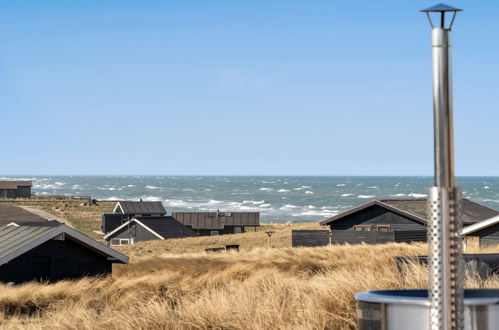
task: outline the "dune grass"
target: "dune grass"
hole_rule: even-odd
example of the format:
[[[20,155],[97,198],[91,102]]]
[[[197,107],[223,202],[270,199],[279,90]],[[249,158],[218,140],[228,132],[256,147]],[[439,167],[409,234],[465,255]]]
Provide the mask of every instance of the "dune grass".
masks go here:
[[[90,278],[77,281],[64,281],[48,285],[33,283],[12,287],[0,287],[0,328],[7,329],[218,329],[355,329],[355,293],[366,290],[396,288],[424,288],[426,284],[426,269],[412,264],[402,277],[394,268],[392,257],[399,255],[418,255],[427,253],[425,244],[391,244],[383,245],[332,246],[313,248],[258,248],[237,253],[193,253],[173,254],[168,252],[152,257],[145,255],[132,257],[130,265],[116,265],[113,275],[105,278]],[[499,279],[493,278],[486,281],[468,279],[466,285],[470,287],[497,287]],[[498,251],[496,246],[485,252]],[[156,241],[156,246],[166,243]]]
[[[92,238],[99,239],[103,236],[94,232],[100,230],[101,222],[101,215],[104,213],[112,213],[116,202],[100,201],[95,205],[89,205],[86,200],[81,200],[73,199],[63,196],[58,196],[42,197],[39,196],[28,199],[0,199],[0,202],[8,203],[15,206],[28,206],[42,210],[57,216],[76,229]]]

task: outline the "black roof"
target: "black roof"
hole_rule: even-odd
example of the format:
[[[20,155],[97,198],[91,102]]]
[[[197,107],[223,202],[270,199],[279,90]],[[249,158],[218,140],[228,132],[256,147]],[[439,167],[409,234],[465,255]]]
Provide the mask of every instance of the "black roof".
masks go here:
[[[161,214],[163,215],[167,213],[164,207],[161,202],[157,201],[121,201],[116,204],[120,206],[124,214],[132,214],[136,215],[147,214]]]
[[[401,214],[419,222],[426,223],[427,219],[427,200],[424,198],[415,198],[411,199],[383,199],[375,200],[365,203],[339,214],[324,220],[319,223],[325,225],[341,219],[346,216],[360,211],[371,206],[376,205]],[[467,199],[463,199],[462,204],[462,219],[464,225],[470,225],[498,215],[499,211],[487,207]]]
[[[186,237],[197,236],[198,234],[188,227],[179,222],[174,218],[170,216],[165,216],[161,217],[137,217],[137,220],[161,236],[166,239],[171,238],[177,238]]]
[[[220,212],[172,212],[172,216],[178,221],[185,225],[189,225],[194,229],[222,229],[226,226],[260,226],[259,219],[259,212]]]
[[[113,262],[128,263],[128,257],[100,243],[77,231],[63,224],[56,226],[0,226],[0,266],[12,260],[51,239],[61,234],[65,234],[66,238],[71,240],[93,251],[109,258]]]
[[[1,201],[0,206],[0,225],[6,225],[12,222],[19,224],[28,222],[30,223],[47,222],[47,219],[26,210],[22,208],[11,205]]]
[[[32,187],[32,181],[0,181],[0,189],[16,189],[19,187]]]

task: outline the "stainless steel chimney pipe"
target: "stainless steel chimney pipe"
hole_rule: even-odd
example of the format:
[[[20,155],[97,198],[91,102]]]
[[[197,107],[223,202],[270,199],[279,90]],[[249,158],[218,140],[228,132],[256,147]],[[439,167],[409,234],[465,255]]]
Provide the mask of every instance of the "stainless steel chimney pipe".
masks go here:
[[[461,239],[459,235],[462,226],[461,215],[461,190],[455,187],[454,173],[452,95],[451,52],[451,43],[450,39],[451,29],[456,13],[459,9],[441,4],[422,11],[427,15],[432,28],[433,82],[434,134],[435,186],[429,189],[428,198],[428,210],[429,228],[428,233],[429,255],[429,285],[430,309],[430,330],[464,330],[463,264]],[[440,20],[439,26],[435,27],[429,14],[438,13]],[[445,22],[445,15],[449,12],[454,14],[450,23],[447,28]]]

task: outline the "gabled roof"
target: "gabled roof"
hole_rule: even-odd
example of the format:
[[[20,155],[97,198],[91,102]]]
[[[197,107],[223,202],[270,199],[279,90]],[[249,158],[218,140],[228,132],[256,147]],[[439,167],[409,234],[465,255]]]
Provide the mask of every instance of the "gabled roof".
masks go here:
[[[103,238],[106,240],[112,239],[115,234],[119,233],[122,229],[134,224],[139,225],[157,237],[161,240],[172,238],[176,238],[196,236],[198,235],[193,230],[186,226],[185,226],[170,216],[164,216],[160,217],[139,217],[131,219],[107,234]]]
[[[322,226],[338,220],[346,216],[360,211],[371,206],[376,205],[405,216],[421,223],[426,223],[427,219],[427,200],[424,198],[415,198],[411,199],[383,199],[375,200],[365,203],[339,214],[319,222]],[[476,223],[497,215],[499,215],[499,211],[487,207],[467,199],[463,199],[462,204],[462,217],[464,226]]]
[[[166,239],[167,238],[175,238],[197,236],[199,235],[189,227],[184,225],[171,216],[165,216],[161,217],[136,217],[139,221]]]
[[[194,229],[214,229],[212,230],[222,229],[226,226],[260,226],[259,219],[259,212],[172,212],[172,217],[173,217],[182,224],[191,226]]]
[[[128,257],[100,243],[77,231],[61,223],[58,227],[48,226],[4,226],[0,227],[0,266],[12,260],[38,246],[64,233],[65,239],[70,239],[83,246],[97,253],[107,257],[114,262],[124,263],[128,263]]]
[[[17,187],[32,187],[32,181],[0,181],[0,189],[17,189]]]
[[[119,207],[123,214],[132,214],[136,215],[149,214],[166,214],[166,210],[160,201],[153,202],[147,201],[121,201],[116,204],[113,214]]]
[[[499,223],[499,215],[494,217],[493,217],[474,224],[469,226],[465,228],[461,231],[461,234],[465,236],[473,233],[478,231],[496,224]]]

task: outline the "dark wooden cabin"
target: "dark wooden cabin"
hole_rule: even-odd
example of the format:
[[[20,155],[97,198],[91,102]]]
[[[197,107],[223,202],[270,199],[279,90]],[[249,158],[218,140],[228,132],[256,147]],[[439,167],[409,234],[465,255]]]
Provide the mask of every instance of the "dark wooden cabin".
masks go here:
[[[371,201],[320,222],[321,225],[328,225],[332,233],[332,244],[338,244],[347,243],[352,244],[364,242],[374,244],[378,243],[397,242],[426,241],[427,230],[426,199],[383,199]],[[498,215],[499,212],[464,198],[462,211],[463,225],[469,226]]]
[[[135,217],[160,217],[166,215],[166,210],[161,202],[133,201],[121,201],[116,204],[112,214],[103,214],[101,228],[102,233],[107,234],[114,230],[123,224]]]
[[[0,282],[6,282],[21,283],[31,281],[54,281],[68,279],[76,279],[88,276],[104,275],[112,273],[112,263],[128,263],[128,257],[104,245],[61,223],[51,225],[48,223],[28,226],[14,224],[0,227]]]
[[[0,181],[0,198],[31,198],[32,181]]]
[[[226,234],[245,233],[246,229],[252,227],[256,232],[256,228],[260,226],[259,219],[259,212],[221,212],[218,211],[214,212],[173,212],[171,216],[184,225],[189,227],[200,235],[205,236],[212,236]]]
[[[106,235],[104,239],[110,243],[110,245],[127,245],[142,241],[155,240],[161,240],[175,238],[180,238],[198,236],[198,234],[188,227],[182,224],[170,216],[163,216],[161,217],[140,217],[134,218],[118,227]]]

